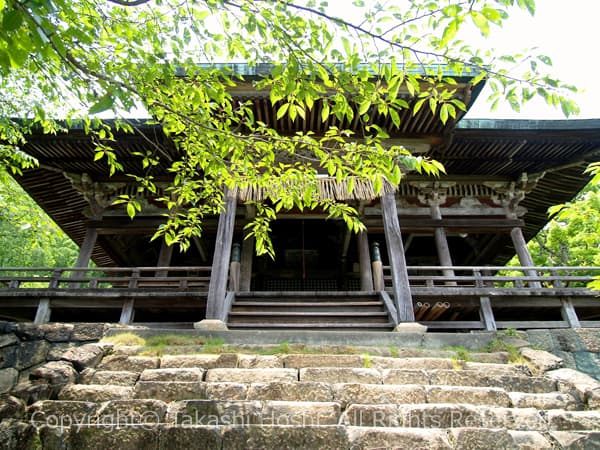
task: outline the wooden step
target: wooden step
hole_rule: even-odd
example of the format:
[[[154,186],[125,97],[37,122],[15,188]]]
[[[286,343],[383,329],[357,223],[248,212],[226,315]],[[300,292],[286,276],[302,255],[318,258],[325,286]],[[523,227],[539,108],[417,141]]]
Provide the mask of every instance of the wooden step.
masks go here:
[[[252,329],[307,329],[305,330],[317,329],[321,330],[326,329],[336,330],[349,329],[356,331],[374,329],[387,330],[391,330],[394,328],[394,324],[390,322],[382,323],[376,323],[354,322],[349,323],[329,322],[320,322],[316,323],[312,322],[301,322],[297,323],[283,322],[274,323],[264,322],[257,322],[253,323],[228,323],[228,327],[231,329],[239,329],[243,328]]]
[[[289,306],[298,307],[312,307],[316,306],[323,307],[346,307],[350,306],[355,307],[373,307],[377,306],[380,307],[384,304],[380,301],[339,301],[331,302],[333,301],[314,302],[306,301],[306,299],[302,299],[302,301],[289,301],[285,300],[279,301],[258,301],[254,299],[242,300],[238,300],[237,297],[233,304],[233,307],[239,306],[250,307],[285,307]]]

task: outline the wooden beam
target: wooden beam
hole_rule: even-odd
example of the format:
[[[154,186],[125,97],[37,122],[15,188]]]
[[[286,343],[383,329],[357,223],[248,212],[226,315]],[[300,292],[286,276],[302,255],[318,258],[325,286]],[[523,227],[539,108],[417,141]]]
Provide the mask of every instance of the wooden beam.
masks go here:
[[[414,322],[415,320],[412,300],[405,257],[395,198],[394,193],[386,194],[381,197],[382,213],[382,217],[392,278],[393,290],[399,322]]]
[[[80,248],[80,251],[76,262],[74,267],[80,268],[84,268],[88,267],[94,247],[95,246],[98,234],[96,228],[87,226],[86,233],[84,239]],[[82,272],[75,272],[73,278],[76,278],[79,273],[81,277]]]
[[[226,194],[224,209],[220,215],[217,230],[210,282],[207,301],[206,314],[206,319],[212,319],[221,320],[223,313],[223,304],[226,294],[229,265],[230,260],[235,219],[236,207],[236,199],[235,195]]]

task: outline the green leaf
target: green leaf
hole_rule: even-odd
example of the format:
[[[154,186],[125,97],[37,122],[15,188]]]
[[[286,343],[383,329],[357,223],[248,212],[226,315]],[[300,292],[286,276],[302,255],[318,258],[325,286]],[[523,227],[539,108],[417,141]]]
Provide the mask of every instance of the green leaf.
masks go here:
[[[23,22],[23,15],[19,10],[13,9],[6,13],[3,17],[2,21],[2,25],[3,31],[8,32],[14,31],[20,27]]]
[[[89,114],[96,114],[109,109],[114,105],[114,99],[111,93],[108,93],[101,97],[97,103],[92,106],[89,110]]]
[[[471,17],[473,22],[484,36],[488,36],[490,32],[489,22],[486,16],[477,11],[471,10]]]
[[[276,117],[278,120],[282,118],[287,112],[290,106],[290,103],[284,103],[278,108]]]

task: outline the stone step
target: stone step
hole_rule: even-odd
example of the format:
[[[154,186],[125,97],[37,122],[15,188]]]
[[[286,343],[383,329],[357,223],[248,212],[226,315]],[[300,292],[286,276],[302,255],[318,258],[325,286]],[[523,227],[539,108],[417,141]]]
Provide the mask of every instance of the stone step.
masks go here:
[[[467,450],[496,448],[511,449],[591,449],[600,447],[600,432],[593,431],[575,432],[552,431],[548,433],[490,428],[464,427],[447,429],[435,428],[424,429],[397,427],[392,428],[333,425],[258,425],[250,426],[234,425],[216,426],[194,425],[148,424],[141,427],[125,427],[109,424],[102,426],[82,424],[63,427],[47,425],[36,427],[30,423],[7,420],[0,423],[0,433],[3,437],[6,448],[21,448],[24,444],[37,442],[44,448],[117,448],[121,449],[206,448],[244,449],[251,448],[325,448],[329,449],[368,448],[425,448],[435,450]]]

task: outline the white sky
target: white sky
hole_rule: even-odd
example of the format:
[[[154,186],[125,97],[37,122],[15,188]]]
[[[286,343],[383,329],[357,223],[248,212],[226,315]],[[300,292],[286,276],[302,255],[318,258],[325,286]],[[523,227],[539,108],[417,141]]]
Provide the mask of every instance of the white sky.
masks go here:
[[[553,64],[552,73],[561,80],[577,86],[581,90],[586,90],[583,94],[574,97],[581,109],[581,113],[572,119],[600,118],[600,55],[597,47],[600,41],[600,0],[537,0],[536,14],[533,18],[528,14],[514,11],[503,29],[494,32],[493,46],[503,52],[518,51],[525,48],[538,47],[540,53],[551,57]],[[468,118],[508,118],[531,119],[564,119],[562,112],[546,105],[544,100],[523,106],[521,113],[516,113],[507,105],[502,105],[494,112],[490,111],[489,104],[486,100],[487,96],[484,90],[468,114]]]

